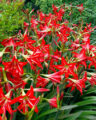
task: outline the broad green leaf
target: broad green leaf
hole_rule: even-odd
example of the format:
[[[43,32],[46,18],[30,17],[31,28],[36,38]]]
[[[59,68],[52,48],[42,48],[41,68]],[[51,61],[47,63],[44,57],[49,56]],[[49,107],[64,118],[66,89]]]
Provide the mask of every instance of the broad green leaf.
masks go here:
[[[80,116],[82,112],[80,111],[81,112],[77,112],[72,114],[66,115],[66,113],[63,117],[63,115],[58,118],[59,119],[63,120],[64,119],[66,118],[66,120],[75,120]]]
[[[67,105],[69,106],[64,106],[59,109],[55,109],[47,110],[45,113],[44,111],[41,115],[40,114],[36,120],[46,115],[47,115],[57,112],[58,110],[62,110],[60,111],[65,110],[66,110],[70,109],[75,108],[78,106],[76,105]]]
[[[90,104],[96,104],[96,100],[92,99],[94,100],[86,100],[76,103],[76,105],[81,106],[87,105]]]
[[[60,110],[65,110],[75,108],[78,106],[76,105],[67,105],[62,107],[61,106]]]

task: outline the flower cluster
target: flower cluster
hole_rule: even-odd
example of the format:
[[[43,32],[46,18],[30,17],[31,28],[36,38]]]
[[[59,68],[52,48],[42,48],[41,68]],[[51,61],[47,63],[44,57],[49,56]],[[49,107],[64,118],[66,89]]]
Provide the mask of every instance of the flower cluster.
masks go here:
[[[92,85],[96,84],[96,75],[90,73],[91,77],[87,77],[89,73],[86,71],[92,67],[96,68],[96,46],[90,44],[90,38],[91,32],[96,28],[92,28],[90,23],[85,25],[87,26],[83,26],[83,24],[71,24],[68,20],[64,19],[64,15],[68,8],[69,7],[63,6],[57,7],[53,5],[53,13],[45,14],[39,11],[37,16],[32,15],[31,19],[29,23],[24,22],[24,27],[25,31],[22,35],[21,31],[15,36],[3,40],[1,43],[3,47],[0,53],[0,61],[2,65],[0,68],[0,111],[1,119],[7,119],[6,114],[7,110],[11,117],[15,111],[19,111],[23,114],[27,115],[31,111],[38,112],[37,104],[45,99],[53,107],[59,107],[58,101],[63,100],[63,95],[60,96],[59,93],[59,89],[57,85],[60,84],[66,85],[65,89],[70,87],[72,92],[76,88],[82,95],[84,90],[86,81],[89,81]],[[44,98],[44,93],[50,90],[46,88],[50,83],[57,88],[57,95],[52,98]],[[80,12],[84,11],[83,5],[78,5],[77,7]],[[35,92],[40,92],[39,96],[34,95]],[[14,110],[13,107],[17,103],[19,104]],[[31,84],[28,89],[28,86],[31,80]]]

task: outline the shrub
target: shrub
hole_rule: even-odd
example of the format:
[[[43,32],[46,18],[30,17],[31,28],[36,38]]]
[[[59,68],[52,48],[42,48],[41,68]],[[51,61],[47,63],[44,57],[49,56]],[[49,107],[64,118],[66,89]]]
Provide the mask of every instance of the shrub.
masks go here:
[[[14,1],[10,2],[7,1],[9,0],[2,0],[0,3],[0,41],[2,41],[2,39],[8,38],[10,36],[15,35],[20,28],[22,28],[24,20],[23,12],[21,10],[23,6],[24,2],[22,0],[22,2],[19,0]]]

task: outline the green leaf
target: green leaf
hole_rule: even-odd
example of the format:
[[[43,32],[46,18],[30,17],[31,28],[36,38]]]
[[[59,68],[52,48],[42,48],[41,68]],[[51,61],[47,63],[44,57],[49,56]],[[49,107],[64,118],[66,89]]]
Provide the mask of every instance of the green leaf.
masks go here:
[[[96,104],[96,100],[92,99],[93,100],[86,100],[76,103],[76,105],[81,106],[92,104]]]
[[[66,118],[66,120],[75,120],[80,116],[82,112],[80,111],[81,112],[77,112],[72,114],[66,115],[66,113],[63,117],[63,115],[58,118],[59,119],[63,120],[64,119]]]
[[[66,110],[70,109],[75,108],[78,106],[76,105],[66,105],[68,106],[64,106],[59,109],[54,108],[56,109],[46,110],[48,111],[41,113],[43,114],[40,114],[36,120],[39,119],[44,116],[47,115],[57,112],[58,110],[62,110],[60,111],[65,110]]]
[[[52,110],[47,110],[47,111],[42,113],[42,114],[37,117],[38,118],[34,120],[37,120],[46,115],[48,115],[58,111],[58,109],[50,109]]]
[[[64,106],[59,109],[61,110],[65,110],[75,108],[78,106],[76,105],[66,105],[68,106]]]

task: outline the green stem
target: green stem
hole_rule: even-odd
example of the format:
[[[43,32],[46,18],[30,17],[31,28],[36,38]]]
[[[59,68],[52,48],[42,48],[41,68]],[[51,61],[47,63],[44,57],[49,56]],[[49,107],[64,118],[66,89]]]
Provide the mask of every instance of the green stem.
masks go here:
[[[3,67],[3,72],[4,82],[6,83],[7,82],[7,78],[6,74],[4,70],[4,69]]]

